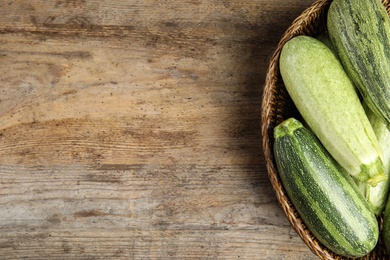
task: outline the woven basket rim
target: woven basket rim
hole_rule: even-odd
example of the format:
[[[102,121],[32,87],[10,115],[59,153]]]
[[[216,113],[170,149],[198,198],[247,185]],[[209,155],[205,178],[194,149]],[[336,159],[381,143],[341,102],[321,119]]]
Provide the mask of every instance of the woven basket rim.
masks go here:
[[[272,131],[275,124],[273,121],[276,113],[274,107],[272,107],[277,90],[276,82],[281,80],[278,66],[280,53],[283,46],[290,39],[298,35],[312,35],[321,33],[318,28],[313,34],[313,28],[309,28],[314,20],[319,19],[319,16],[326,14],[332,0],[317,0],[297,17],[288,28],[283,35],[275,49],[270,59],[265,81],[262,98],[261,113],[261,117],[262,145],[268,176],[277,199],[289,222],[310,250],[321,259],[346,259],[337,255],[326,248],[313,236],[303,223],[287,195],[279,176],[273,154],[273,140]],[[383,259],[374,251],[359,259]],[[386,7],[390,16],[390,0],[382,0]],[[322,29],[326,31],[326,26],[322,25]],[[384,245],[378,243],[377,247]]]

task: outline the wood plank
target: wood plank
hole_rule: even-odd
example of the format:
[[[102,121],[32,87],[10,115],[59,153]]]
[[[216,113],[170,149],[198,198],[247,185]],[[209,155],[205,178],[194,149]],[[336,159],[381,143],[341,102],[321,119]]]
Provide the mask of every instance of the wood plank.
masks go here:
[[[0,207],[2,213],[0,220],[3,229],[23,227],[28,223],[35,228],[47,225],[47,220],[59,215],[61,219],[76,220],[83,217],[116,216],[115,228],[145,228],[182,229],[188,227],[199,229],[221,229],[243,227],[247,229],[257,229],[256,224],[276,225],[286,225],[284,218],[273,218],[280,212],[264,175],[259,175],[257,167],[222,165],[224,166],[196,165],[104,165],[100,165],[45,166],[2,166],[0,169],[2,173]],[[63,228],[72,229],[75,222],[71,221],[68,228],[66,222],[60,224]],[[14,200],[18,203],[12,207],[8,207]],[[110,223],[101,223],[102,227]],[[122,218],[129,218],[123,223]]]
[[[180,258],[189,257],[257,258],[259,251],[270,259],[283,259],[292,251],[304,258],[312,256],[303,245],[300,239],[287,223],[275,201],[264,175],[259,175],[257,167],[233,166],[228,165],[215,167],[195,165],[169,166],[158,165],[154,167],[142,165],[94,165],[87,169],[83,165],[66,167],[60,166],[53,167],[37,166],[26,167],[18,166],[2,166],[0,170],[2,174],[0,200],[0,228],[1,232],[0,247],[3,259],[14,256],[34,258],[47,257],[75,257],[79,254],[91,257],[140,257],[145,256],[153,258],[176,257]]]
[[[26,238],[22,240],[7,240],[7,244],[1,244],[3,253],[7,253],[9,259],[15,257],[15,250],[18,249],[17,257],[32,259],[73,259],[170,259],[273,259],[281,260],[286,259],[295,259],[294,257],[301,259],[316,259],[300,248],[301,241],[294,237],[286,236],[284,231],[273,228],[265,228],[259,231],[247,231],[244,235],[242,231],[218,230],[214,231],[206,230],[148,231],[142,230],[138,231],[118,230],[114,232],[102,232],[98,230],[91,232],[77,231],[73,233],[60,232],[40,233],[18,234]],[[263,235],[271,232],[278,237],[274,239],[272,244],[268,244],[269,238]],[[287,240],[291,241],[287,247],[285,242]]]

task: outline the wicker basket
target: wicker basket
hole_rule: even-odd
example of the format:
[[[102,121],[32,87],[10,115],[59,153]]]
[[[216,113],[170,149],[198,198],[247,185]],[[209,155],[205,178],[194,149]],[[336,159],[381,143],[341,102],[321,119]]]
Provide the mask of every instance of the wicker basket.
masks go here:
[[[318,0],[298,17],[295,20],[282,37],[274,53],[271,58],[268,69],[263,93],[262,106],[262,142],[267,169],[269,178],[277,198],[289,221],[293,227],[308,247],[321,259],[344,259],[325,248],[310,232],[304,225],[290,201],[284,189],[279,176],[273,154],[273,131],[274,127],[284,120],[290,117],[301,119],[300,115],[286,91],[280,75],[278,66],[280,53],[283,46],[289,39],[298,35],[305,35],[316,36],[326,31],[326,16],[331,0]],[[390,259],[390,256],[386,254],[383,244],[382,238],[380,237],[378,244],[374,251],[368,255],[359,259]],[[390,0],[382,0],[387,9],[390,15]]]

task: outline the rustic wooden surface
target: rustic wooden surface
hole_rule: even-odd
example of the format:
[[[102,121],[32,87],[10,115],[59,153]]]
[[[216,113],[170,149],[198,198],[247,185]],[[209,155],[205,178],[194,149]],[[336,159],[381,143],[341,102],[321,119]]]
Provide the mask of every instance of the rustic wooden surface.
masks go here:
[[[261,149],[260,118],[261,95],[268,61],[279,39],[288,26],[314,0],[209,0],[169,0],[165,1],[113,0],[3,0],[0,4],[0,259],[173,259],[317,259],[291,228],[276,200],[267,177]]]

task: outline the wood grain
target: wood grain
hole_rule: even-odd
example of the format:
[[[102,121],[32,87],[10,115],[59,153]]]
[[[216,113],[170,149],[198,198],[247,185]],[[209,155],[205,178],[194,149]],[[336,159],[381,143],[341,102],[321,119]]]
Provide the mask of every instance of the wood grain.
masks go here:
[[[269,58],[285,29],[312,1],[264,1],[225,1],[177,0],[159,1],[35,0],[31,1],[9,0],[0,3],[0,259],[173,259],[316,259],[290,226],[278,205],[268,180],[261,150],[260,113],[262,87]]]

